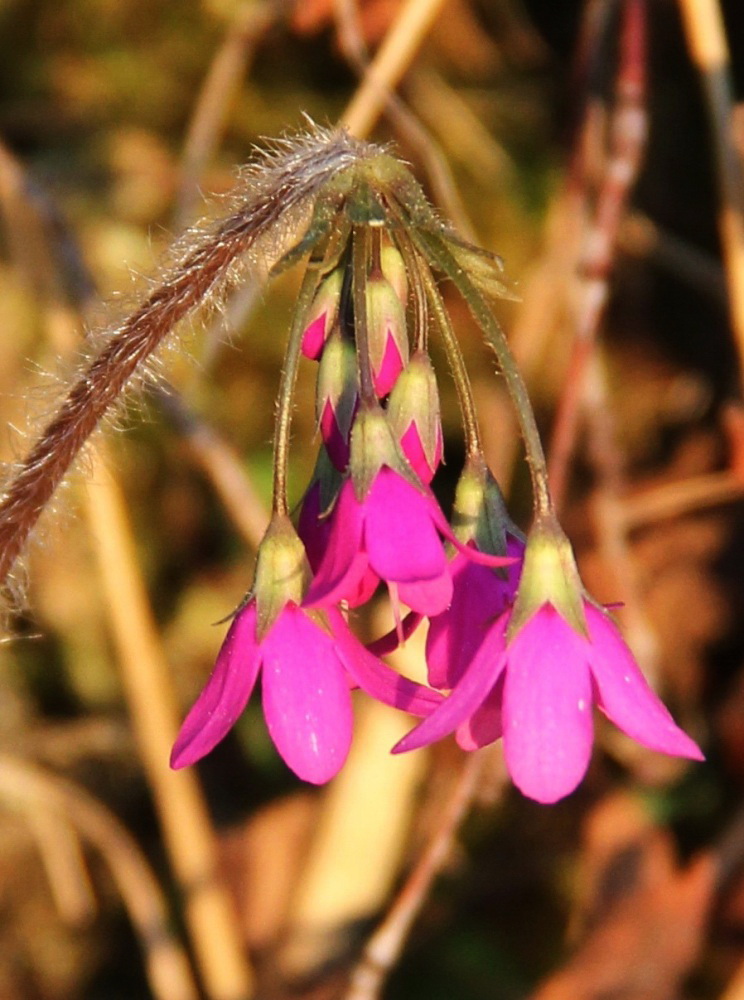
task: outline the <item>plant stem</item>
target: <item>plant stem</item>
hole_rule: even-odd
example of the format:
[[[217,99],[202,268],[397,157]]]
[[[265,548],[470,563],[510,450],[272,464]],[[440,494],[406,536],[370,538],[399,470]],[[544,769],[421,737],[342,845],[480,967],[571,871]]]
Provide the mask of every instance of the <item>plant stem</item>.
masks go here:
[[[442,239],[419,229],[413,233],[413,238],[424,255],[450,278],[460,292],[475,319],[495,353],[516,412],[525,446],[533,489],[536,516],[546,516],[552,514],[552,503],[549,490],[545,457],[539,433],[525,384],[517,367],[505,337],[489,306],[477,288],[468,277]]]
[[[419,266],[419,273],[425,285],[428,302],[432,309],[442,337],[457,393],[464,426],[466,452],[467,458],[476,458],[482,455],[482,448],[475,404],[469,378],[460,346],[430,271],[425,264]]]
[[[311,260],[306,269],[293,313],[293,319],[280,378],[274,439],[273,462],[273,494],[272,509],[274,514],[288,516],[289,508],[287,493],[287,472],[288,466],[292,403],[301,353],[301,347],[307,313],[318,283],[318,270]]]
[[[368,68],[364,79],[342,117],[341,121],[354,135],[367,135],[385,106],[389,91],[394,88],[406,70],[423,38],[434,22],[445,0],[406,0],[373,61]]]
[[[362,403],[375,404],[377,400],[371,366],[367,317],[366,285],[370,238],[369,228],[365,226],[356,226],[353,231],[352,242],[352,281],[354,324],[360,386],[360,396]]]

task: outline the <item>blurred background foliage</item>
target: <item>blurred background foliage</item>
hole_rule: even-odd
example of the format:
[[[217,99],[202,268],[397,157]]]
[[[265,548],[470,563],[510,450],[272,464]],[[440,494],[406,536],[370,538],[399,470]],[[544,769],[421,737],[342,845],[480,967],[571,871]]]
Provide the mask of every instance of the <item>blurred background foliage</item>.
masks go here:
[[[505,786],[496,752],[476,804],[386,989],[389,999],[578,1000],[744,997],[739,971],[744,937],[744,742],[742,461],[739,360],[731,327],[718,237],[716,179],[703,93],[687,52],[679,7],[673,0],[647,0],[650,31],[646,154],[619,236],[602,337],[608,396],[623,467],[623,496],[636,501],[626,538],[634,585],[630,595],[599,541],[597,467],[580,434],[564,513],[588,586],[601,599],[640,607],[637,652],[679,718],[707,750],[704,767],[658,759],[605,730],[586,781],[572,798],[546,810]],[[7,159],[24,171],[21,202],[51,216],[64,279],[6,188],[0,273],[0,405],[7,428],[0,447],[10,463],[25,451],[31,430],[52,411],[74,355],[75,308],[83,301],[91,328],[110,324],[148,289],[158,261],[182,225],[215,213],[255,143],[303,127],[303,112],[324,124],[337,121],[359,81],[342,53],[331,0],[179,0],[5,0],[0,9],[0,134]],[[236,730],[198,769],[216,831],[220,870],[264,997],[341,997],[353,957],[433,829],[461,760],[454,746],[444,745],[415,761],[377,763],[400,725],[361,709],[350,778],[320,792],[299,787],[272,750],[255,698]],[[159,394],[141,393],[103,434],[136,541],[137,559],[182,712],[200,690],[222,637],[217,622],[234,608],[250,584],[252,555],[193,440],[193,419],[228,449],[227,466],[248,478],[257,532],[270,491],[273,400],[298,276],[293,274],[193,326],[162,359],[162,372],[177,389],[188,419]],[[549,235],[545,221],[560,196],[584,100],[609,100],[616,71],[617,33],[610,29],[584,80],[576,71],[580,25],[590,7],[616,19],[619,5],[608,0],[448,0],[404,78],[400,92],[448,163],[479,242],[505,256],[508,276],[525,301],[498,307],[507,331],[519,322]],[[97,477],[81,462],[56,501],[27,557],[26,610],[12,613],[0,658],[0,749],[84,789],[129,831],[160,882],[176,935],[184,937],[183,898],[132,733],[107,592],[96,567],[96,543],[81,498]],[[144,968],[142,934],[135,934],[99,846],[61,849],[70,831],[45,791],[29,806],[8,762],[0,763],[0,934],[1,1000],[113,1000],[154,996]],[[530,383],[546,435],[565,384],[571,338],[565,298],[555,294],[537,320],[548,336],[529,368]],[[450,303],[471,364],[493,464],[502,473],[507,423],[492,366],[459,302]],[[209,71],[232,50],[238,69],[210,113],[215,139],[196,171],[184,150]],[[298,500],[314,463],[313,380],[309,364],[298,389],[291,488]],[[456,479],[462,448],[453,390],[442,378],[448,464],[437,486],[446,499]],[[744,7],[730,0],[722,5],[731,51],[735,98],[744,88]],[[361,35],[374,53],[400,7],[398,0],[360,3]],[[421,148],[383,118],[374,136],[391,140],[428,184]],[[529,509],[524,473],[516,473],[511,501],[522,520]],[[200,983],[204,997],[237,1000],[242,994]],[[662,508],[651,502],[670,483],[684,489]]]

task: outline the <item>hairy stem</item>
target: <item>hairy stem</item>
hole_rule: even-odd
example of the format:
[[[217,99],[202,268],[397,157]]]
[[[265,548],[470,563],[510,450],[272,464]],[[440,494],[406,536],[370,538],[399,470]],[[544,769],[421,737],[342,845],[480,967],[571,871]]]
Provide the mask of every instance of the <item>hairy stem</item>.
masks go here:
[[[210,294],[221,291],[232,275],[235,260],[253,249],[260,239],[276,231],[277,224],[291,212],[305,205],[336,173],[367,155],[363,147],[343,133],[327,133],[319,130],[295,145],[287,145],[255,166],[250,176],[252,188],[229,218],[205,236],[198,248],[185,255],[141,306],[115,332],[99,355],[88,365],[10,483],[0,507],[0,584],[5,582],[39,516],[82,447],[110,408],[118,401],[124,389],[173,330],[176,325],[202,305]]]
[[[463,270],[442,239],[418,229],[413,236],[424,256],[449,277],[458,289],[494,351],[515,409],[526,450],[533,489],[536,515],[546,515],[552,513],[552,503],[549,491],[545,457],[539,433],[525,384],[517,368],[505,337],[488,304]]]
[[[372,373],[369,345],[366,292],[368,257],[370,238],[370,232],[367,226],[353,228],[352,271],[354,322],[360,384],[360,395],[362,402],[375,405],[377,400]]]

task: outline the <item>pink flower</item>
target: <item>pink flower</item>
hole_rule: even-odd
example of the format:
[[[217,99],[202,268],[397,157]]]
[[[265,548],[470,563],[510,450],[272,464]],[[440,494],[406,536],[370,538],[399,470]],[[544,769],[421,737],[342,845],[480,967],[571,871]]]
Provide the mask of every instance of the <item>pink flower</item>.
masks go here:
[[[257,608],[254,599],[237,613],[219,654],[210,679],[185,720],[172,751],[171,766],[177,769],[195,763],[213,749],[227,734],[242,713],[261,671],[264,715],[271,738],[288,766],[305,781],[320,785],[334,776],[343,764],[349,751],[352,729],[350,687],[358,686],[383,703],[420,715],[428,714],[442,701],[440,696],[398,675],[366,651],[350,631],[338,611],[330,614],[328,627],[293,603],[287,603],[261,640],[256,637]]]
[[[507,611],[493,623],[469,666],[445,702],[395,746],[394,753],[415,749],[457,730],[460,745],[471,750],[503,737],[506,765],[515,784],[527,797],[550,804],[573,792],[588,768],[593,738],[592,706],[593,702],[617,726],[638,743],[658,752],[698,760],[703,759],[700,749],[677,725],[645,680],[610,616],[583,598],[588,635],[579,634],[550,604],[542,604],[509,641],[507,634],[512,611]]]
[[[518,583],[524,545],[520,540],[509,536],[507,551],[509,555],[519,560],[509,567],[506,575],[475,563],[464,552],[458,553],[450,565],[453,582],[453,595],[450,607],[442,613],[431,618],[426,643],[426,658],[430,685],[435,688],[454,688],[468,667],[495,620],[513,603]]]
[[[450,536],[449,526],[432,494],[416,487],[390,468],[383,466],[376,475],[364,499],[357,500],[352,480],[348,478],[342,487],[333,513],[327,548],[305,600],[305,606],[332,606],[343,600],[355,606],[367,600],[381,578],[396,588],[398,598],[414,610],[427,615],[439,614],[446,609],[452,597],[452,579],[440,535]]]

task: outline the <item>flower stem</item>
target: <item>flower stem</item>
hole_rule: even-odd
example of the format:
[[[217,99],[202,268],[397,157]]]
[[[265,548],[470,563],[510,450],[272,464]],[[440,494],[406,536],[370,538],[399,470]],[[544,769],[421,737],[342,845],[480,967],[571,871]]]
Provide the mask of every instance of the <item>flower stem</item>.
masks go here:
[[[426,287],[427,299],[431,307],[440,330],[458,395],[458,399],[463,419],[465,437],[466,453],[468,458],[477,458],[482,455],[482,447],[476,409],[469,378],[460,346],[430,271],[426,265],[417,261],[419,273]]]
[[[305,329],[305,319],[318,282],[318,264],[311,261],[308,265],[303,278],[297,300],[280,379],[275,427],[273,458],[273,489],[272,512],[278,515],[289,515],[287,491],[287,475],[291,421],[291,409],[301,352],[302,337]]]
[[[353,228],[352,241],[352,269],[353,303],[355,336],[359,371],[360,395],[362,403],[375,404],[377,399],[375,391],[370,358],[367,316],[366,286],[370,239],[369,227],[357,226]]]
[[[521,433],[524,440],[533,489],[535,509],[538,516],[551,515],[553,507],[549,489],[545,456],[527,390],[504,335],[489,306],[478,289],[472,282],[446,245],[442,238],[421,230],[415,230],[412,237],[425,257],[448,276],[457,287],[496,355],[519,421]]]

